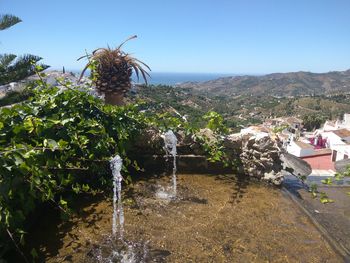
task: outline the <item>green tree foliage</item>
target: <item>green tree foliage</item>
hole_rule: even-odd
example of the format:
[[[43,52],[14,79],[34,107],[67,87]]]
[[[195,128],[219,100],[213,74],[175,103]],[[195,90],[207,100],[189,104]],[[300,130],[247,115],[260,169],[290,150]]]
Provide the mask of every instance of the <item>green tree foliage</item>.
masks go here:
[[[303,116],[303,125],[306,130],[311,131],[315,129],[316,129],[320,128],[323,123],[327,120],[327,117],[324,116],[316,113],[317,114],[312,114]]]
[[[42,58],[37,56],[31,55],[26,55],[18,57],[12,54],[0,54],[0,86],[11,82],[15,82],[23,79],[27,77],[35,74],[35,69],[33,65],[40,61]],[[50,66],[45,65],[41,65],[43,71]]]
[[[217,133],[222,134],[226,134],[228,133],[228,129],[226,125],[224,124],[224,120],[222,116],[216,112],[212,111],[209,111],[204,117],[205,120],[207,120],[207,124],[206,127],[212,130]]]
[[[33,65],[40,61],[43,58],[29,54],[18,57],[13,54],[0,54],[0,85],[9,84],[7,83],[18,81],[23,79],[36,73]],[[18,17],[11,15],[6,14],[0,16],[0,31],[1,31],[6,29],[22,21]],[[42,64],[41,67],[43,71],[50,66]]]

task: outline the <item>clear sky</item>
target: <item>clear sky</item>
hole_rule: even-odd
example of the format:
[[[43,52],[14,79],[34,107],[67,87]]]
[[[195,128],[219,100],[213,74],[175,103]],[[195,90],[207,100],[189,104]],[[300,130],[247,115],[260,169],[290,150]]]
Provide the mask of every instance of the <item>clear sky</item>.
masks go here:
[[[350,69],[350,0],[123,0],[0,0],[0,13],[9,13],[19,16],[23,22],[5,31],[0,32],[0,53],[13,53],[17,54],[30,53],[42,56],[45,62],[55,68],[82,69],[83,63],[75,60],[87,51],[91,51],[98,47],[115,46],[131,35],[138,34],[138,39],[130,41],[124,49],[147,63],[153,71],[162,72],[244,73],[256,74],[305,70],[304,71],[322,72]]]

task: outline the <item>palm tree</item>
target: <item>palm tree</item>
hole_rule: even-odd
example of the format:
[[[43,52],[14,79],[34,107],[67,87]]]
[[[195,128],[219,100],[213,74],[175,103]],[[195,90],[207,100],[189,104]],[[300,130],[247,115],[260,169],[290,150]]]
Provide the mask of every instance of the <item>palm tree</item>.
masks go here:
[[[147,86],[147,77],[149,77],[149,73],[144,68],[150,70],[150,68],[144,63],[121,50],[121,47],[128,41],[137,37],[136,34],[126,40],[115,49],[107,48],[100,48],[93,51],[92,54],[85,55],[78,59],[87,58],[88,62],[81,74],[80,79],[82,78],[86,70],[89,68],[91,69],[91,75],[93,82],[96,87],[97,91],[104,94],[106,103],[114,105],[123,105],[124,94],[131,89],[132,77],[133,70],[139,80],[140,73]]]
[[[19,18],[15,16],[7,14],[3,15],[0,15],[0,30],[4,30],[10,27],[11,27],[16,24],[21,22],[23,21]]]
[[[31,75],[35,74],[35,64],[43,58],[37,56],[31,55],[26,55],[18,57],[13,54],[0,54],[0,85],[8,84],[8,83],[21,80]],[[0,31],[10,28],[18,23],[22,22],[21,19],[12,15],[7,14],[3,15],[0,15]],[[40,67],[43,70],[49,67],[49,66],[41,64]]]

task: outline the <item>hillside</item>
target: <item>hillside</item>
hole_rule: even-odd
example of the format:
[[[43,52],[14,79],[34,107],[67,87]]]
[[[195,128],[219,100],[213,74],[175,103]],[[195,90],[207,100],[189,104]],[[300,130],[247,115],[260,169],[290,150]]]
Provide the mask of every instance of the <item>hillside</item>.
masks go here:
[[[330,92],[329,89],[318,89],[319,95],[294,95],[286,94],[283,96],[275,92],[268,92],[244,93],[242,89],[240,94],[232,92],[228,83],[240,79],[247,85],[249,78],[257,80],[267,86],[267,79],[276,83],[279,78],[281,84],[286,78],[290,79],[298,77],[299,81],[305,75],[316,75],[321,80],[320,74],[329,76],[324,78],[329,82],[338,83],[338,88],[342,82],[346,86],[344,76],[348,75],[350,85],[350,70],[342,73],[336,72],[324,74],[301,73],[273,74],[259,77],[241,77],[223,78],[201,84],[197,83],[193,83],[193,87],[183,87],[191,83],[184,84],[182,88],[162,85],[137,86],[133,91],[128,94],[128,102],[134,102],[139,99],[148,102],[148,106],[162,112],[176,112],[185,116],[194,126],[203,127],[206,122],[203,117],[207,112],[212,110],[221,114],[224,118],[228,127],[238,129],[241,127],[261,123],[267,118],[286,116],[297,116],[302,118],[306,115],[321,116],[327,119],[335,119],[346,112],[350,112],[350,86],[348,92]],[[3,106],[25,100],[30,94],[21,91],[25,85],[18,84],[14,83],[12,90],[16,92],[8,93],[8,87],[4,86],[4,90],[7,91],[7,96],[0,100],[0,106]],[[74,83],[78,80],[74,75],[69,73],[63,74],[57,71],[47,71],[46,79],[51,83],[57,85],[55,78],[62,77]],[[222,87],[209,86],[209,83],[225,83],[227,84]],[[270,88],[266,87],[266,90],[278,90],[272,87]],[[89,81],[84,78],[83,82]],[[329,81],[331,75],[333,80]],[[328,86],[323,83],[323,87]]]
[[[247,76],[225,77],[214,80],[203,82],[189,82],[183,83],[177,86],[184,88],[192,88],[198,92],[211,93],[217,95],[233,96],[242,95],[251,95],[255,96],[262,95],[267,95],[281,97],[318,95],[346,93],[350,92],[350,70],[345,71],[336,71],[325,73],[296,72],[286,73],[275,73],[262,76]]]
[[[335,119],[342,115],[346,112],[350,112],[350,95],[323,95],[306,97],[302,96],[296,96],[292,98],[278,98],[267,95],[259,95],[255,96],[245,95],[236,96],[230,95],[221,95],[211,92],[206,93],[195,91],[190,88],[179,88],[168,86],[152,86],[140,87],[129,99],[133,100],[137,99],[141,99],[148,102],[153,107],[163,111],[175,110],[181,114],[186,116],[189,121],[196,126],[203,126],[205,122],[202,117],[208,111],[213,110],[221,114],[230,128],[235,128],[239,131],[239,127],[260,123],[262,123],[266,118],[288,116],[297,116],[302,118],[306,115],[312,115],[321,116],[327,119]]]

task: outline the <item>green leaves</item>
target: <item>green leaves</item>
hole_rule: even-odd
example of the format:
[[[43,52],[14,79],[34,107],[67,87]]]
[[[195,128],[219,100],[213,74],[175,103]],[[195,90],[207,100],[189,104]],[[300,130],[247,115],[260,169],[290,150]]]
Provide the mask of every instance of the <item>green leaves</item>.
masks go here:
[[[331,178],[330,177],[322,180],[321,181],[323,184],[332,185],[333,182]]]
[[[335,200],[329,199],[329,198],[327,194],[323,192],[320,192],[320,202],[324,204],[331,203],[335,202],[333,201]]]
[[[62,199],[60,199],[59,203],[62,207],[66,208],[68,204],[68,202]]]
[[[224,123],[224,120],[222,116],[216,112],[212,111],[209,111],[203,118],[208,121],[207,125],[206,127],[212,130],[217,133],[223,134],[227,134],[228,133],[228,129]]]
[[[317,184],[313,183],[314,184],[311,184],[309,191],[310,191],[313,198],[316,198],[317,197],[318,189]]]
[[[15,16],[8,14],[3,14],[5,15],[0,15],[0,29],[1,31],[11,27],[18,23],[22,22],[23,21],[19,18]]]
[[[40,131],[37,129],[40,129],[42,125],[42,120],[38,118],[30,116],[29,116],[24,120],[23,124],[25,129],[30,133],[34,132],[37,133]]]

